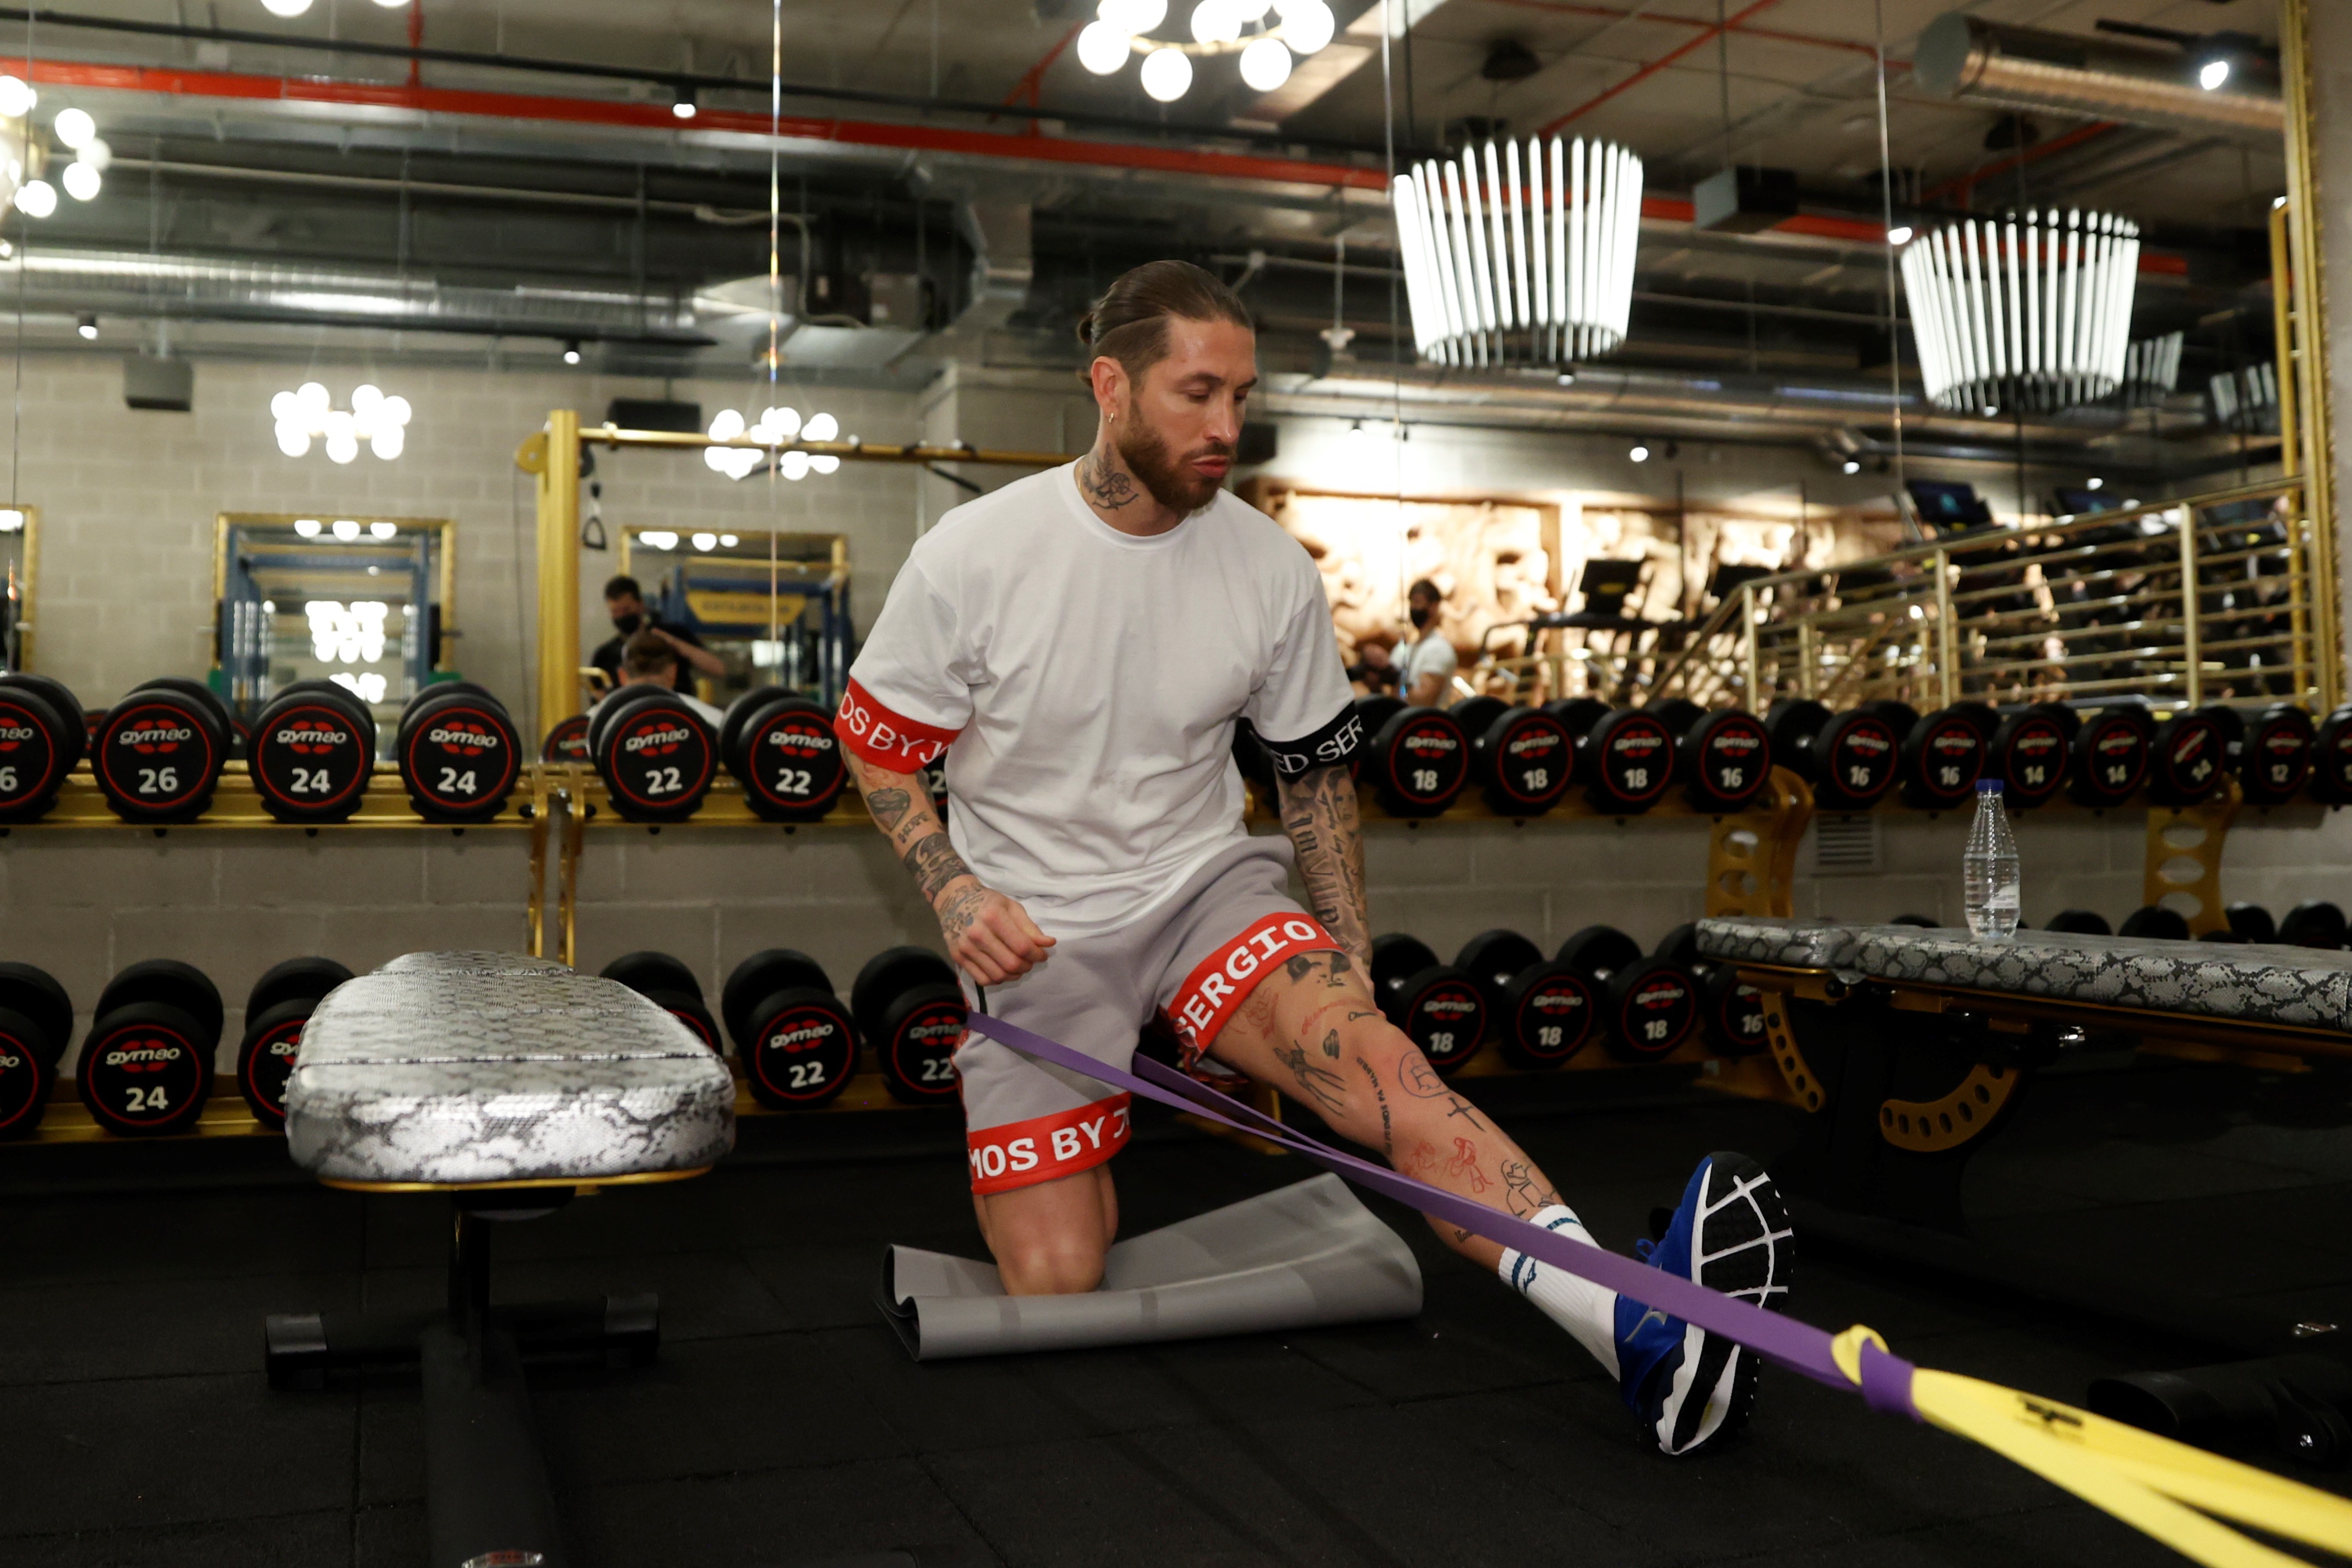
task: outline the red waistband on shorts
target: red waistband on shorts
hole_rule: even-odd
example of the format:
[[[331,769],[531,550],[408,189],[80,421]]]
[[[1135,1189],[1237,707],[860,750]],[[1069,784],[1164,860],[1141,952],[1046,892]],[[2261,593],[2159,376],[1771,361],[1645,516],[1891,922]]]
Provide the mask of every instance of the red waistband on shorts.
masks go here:
[[[1345,951],[1340,943],[1312,918],[1296,910],[1267,915],[1212,952],[1186,978],[1168,1005],[1169,1017],[1191,1055],[1204,1051],[1259,982],[1287,958],[1313,951]]]
[[[967,1132],[974,1194],[997,1194],[1056,1179],[1102,1164],[1126,1144],[1130,1133],[1130,1096],[1124,1092],[1068,1110]]]

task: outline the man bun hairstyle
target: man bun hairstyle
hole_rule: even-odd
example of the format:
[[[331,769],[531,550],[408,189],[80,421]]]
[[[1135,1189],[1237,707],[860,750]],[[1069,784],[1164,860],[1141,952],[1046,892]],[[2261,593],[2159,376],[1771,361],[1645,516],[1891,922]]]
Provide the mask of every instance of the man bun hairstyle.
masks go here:
[[[1077,337],[1090,358],[1080,376],[1090,381],[1092,358],[1111,357],[1139,383],[1150,367],[1166,356],[1169,347],[1168,323],[1171,317],[1197,321],[1223,321],[1255,331],[1251,313],[1233,289],[1210,272],[1186,260],[1160,260],[1135,267],[1118,278],[1077,322]]]

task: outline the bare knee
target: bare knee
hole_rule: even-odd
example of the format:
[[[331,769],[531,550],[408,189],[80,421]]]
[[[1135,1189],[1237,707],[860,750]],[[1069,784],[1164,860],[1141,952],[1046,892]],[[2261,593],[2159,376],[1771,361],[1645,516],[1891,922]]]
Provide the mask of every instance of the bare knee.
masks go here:
[[[1089,1227],[1069,1226],[1050,1231],[995,1236],[992,1243],[1006,1294],[1014,1296],[1086,1293],[1096,1289],[1102,1280],[1106,1247],[1098,1234],[1088,1234]]]

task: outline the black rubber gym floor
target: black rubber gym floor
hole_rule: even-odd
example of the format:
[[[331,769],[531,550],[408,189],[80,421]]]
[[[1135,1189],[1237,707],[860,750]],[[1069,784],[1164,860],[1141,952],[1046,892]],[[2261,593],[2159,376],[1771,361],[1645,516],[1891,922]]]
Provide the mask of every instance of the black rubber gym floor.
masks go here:
[[[535,1404],[577,1559],[594,1565],[1470,1563],[2139,1564],[2180,1561],[1999,1458],[1769,1371],[1752,1435],[1727,1454],[1679,1464],[1642,1450],[1608,1383],[1556,1328],[1389,1209],[1428,1271],[1427,1309],[1412,1323],[923,1367],[909,1362],[870,1300],[885,1240],[977,1253],[953,1127],[840,1118],[747,1125],[743,1161],[685,1186],[611,1192],[499,1234],[501,1297],[659,1290],[667,1342],[655,1369],[536,1375]],[[446,1212],[437,1199],[337,1194],[293,1177],[260,1145],[0,1150],[0,1564],[416,1565],[423,1558],[422,1454],[416,1394],[396,1383],[318,1394],[272,1393],[262,1375],[260,1319],[268,1310],[428,1305],[439,1299]],[[2179,1068],[2047,1081],[1979,1164],[1971,1193],[1981,1232],[2352,1323],[2352,1119],[2344,1085]],[[1800,1250],[1794,1310],[1822,1325],[1866,1321],[1922,1363],[2078,1401],[2095,1374],[2216,1359],[2190,1347],[1843,1259]],[[1642,1100],[1504,1114],[1606,1242],[1623,1248],[1711,1147],[1772,1154],[1790,1138],[1790,1112],[1682,1090]],[[1130,1233],[1309,1174],[1302,1166],[1171,1130],[1118,1163]]]

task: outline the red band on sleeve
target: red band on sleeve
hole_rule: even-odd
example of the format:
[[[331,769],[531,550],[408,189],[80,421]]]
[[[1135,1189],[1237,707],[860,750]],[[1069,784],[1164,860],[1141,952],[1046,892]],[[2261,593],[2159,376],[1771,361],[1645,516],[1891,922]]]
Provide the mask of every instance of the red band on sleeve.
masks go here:
[[[988,1194],[1054,1180],[1101,1164],[1125,1146],[1129,1135],[1130,1096],[1123,1092],[1072,1110],[968,1132],[968,1154],[974,1194]]]
[[[1204,1051],[1256,985],[1286,958],[1311,951],[1344,951],[1343,946],[1312,918],[1296,911],[1265,916],[1230,942],[1221,944],[1190,973],[1168,1005],[1168,1013],[1190,1056]]]
[[[875,700],[855,679],[850,679],[834,722],[836,735],[844,746],[872,765],[908,773],[936,760],[956,739],[960,731],[933,727],[901,716]]]

